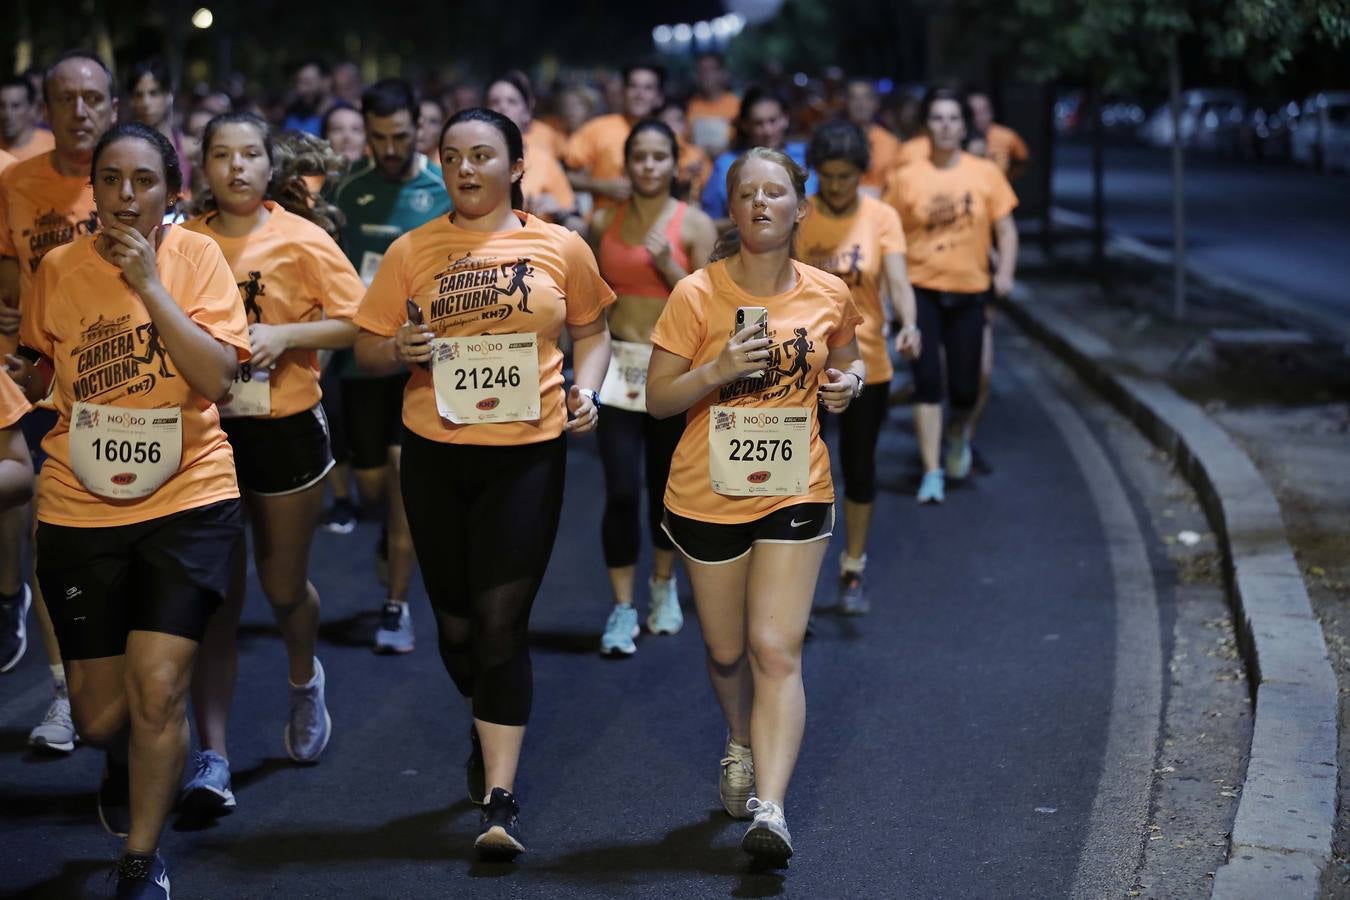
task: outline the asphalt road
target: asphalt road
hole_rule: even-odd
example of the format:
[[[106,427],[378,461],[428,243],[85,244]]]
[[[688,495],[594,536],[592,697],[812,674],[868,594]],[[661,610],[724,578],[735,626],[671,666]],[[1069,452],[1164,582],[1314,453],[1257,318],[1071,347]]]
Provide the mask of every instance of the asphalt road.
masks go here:
[[[415,588],[416,652],[405,658],[376,658],[367,647],[380,595],[371,569],[372,525],[350,536],[318,535],[313,579],[325,598],[322,643],[335,735],[320,764],[306,769],[287,762],[280,739],[286,703],[284,657],[261,595],[251,596],[241,634],[240,682],[232,734],[238,812],[207,829],[169,828],[163,841],[177,897],[763,897],[1064,897],[1088,884],[1120,896],[1118,873],[1141,841],[1160,696],[1159,630],[1147,568],[1121,579],[1121,558],[1156,556],[1157,538],[1134,527],[1112,455],[1036,371],[1024,342],[1003,334],[1003,363],[981,444],[995,471],[949,493],[943,507],[917,507],[912,498],[918,472],[908,412],[896,409],[883,436],[879,499],[869,570],[874,612],[856,620],[833,615],[834,581],[828,566],[817,594],[818,635],[807,648],[808,732],[786,809],[798,852],[785,873],[752,872],[737,847],[742,828],[721,813],[715,789],[723,730],[704,671],[698,628],[684,587],[688,626],[678,637],[641,637],[636,657],[615,662],[594,653],[609,603],[598,543],[601,478],[594,440],[573,441],[563,527],[532,622],[536,701],[518,788],[528,852],[515,867],[474,863],[470,849],[478,818],[463,795],[467,716],[436,656],[426,598]],[[46,705],[45,663],[36,647],[0,685],[0,894],[60,898],[108,895],[107,873],[118,849],[93,816],[101,755],[86,746],[59,760],[28,754],[23,739]]]
[[[1345,253],[1350,236],[1350,176],[1312,173],[1290,167],[1223,160],[1192,153],[1187,155],[1185,173],[1187,262],[1230,277],[1257,290],[1281,295],[1350,335],[1350,254]],[[1170,253],[1172,245],[1172,188],[1169,152],[1136,146],[1107,146],[1104,187],[1108,230],[1128,235]],[[1091,214],[1090,150],[1086,144],[1062,141],[1056,147],[1055,204],[1082,214]]]

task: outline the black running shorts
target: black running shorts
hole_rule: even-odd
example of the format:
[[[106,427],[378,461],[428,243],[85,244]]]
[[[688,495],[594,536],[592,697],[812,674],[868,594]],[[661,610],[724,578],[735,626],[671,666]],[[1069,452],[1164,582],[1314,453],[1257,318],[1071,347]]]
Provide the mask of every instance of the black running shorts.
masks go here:
[[[239,487],[260,495],[281,495],[300,491],[318,483],[334,464],[329,442],[327,421],[321,404],[309,410],[280,418],[234,417],[222,419],[222,425],[233,448]]]
[[[200,641],[210,616],[222,601],[243,543],[241,501],[233,499],[129,525],[84,528],[38,523],[36,538],[37,574],[64,659],[89,659],[124,655],[128,634],[134,630],[161,632]]]
[[[803,503],[781,508],[755,521],[731,524],[705,522],[680,516],[666,509],[662,522],[662,528],[681,552],[691,560],[706,564],[719,564],[733,561],[747,554],[754,543],[805,543],[830,538],[834,523],[834,507],[832,503]]]

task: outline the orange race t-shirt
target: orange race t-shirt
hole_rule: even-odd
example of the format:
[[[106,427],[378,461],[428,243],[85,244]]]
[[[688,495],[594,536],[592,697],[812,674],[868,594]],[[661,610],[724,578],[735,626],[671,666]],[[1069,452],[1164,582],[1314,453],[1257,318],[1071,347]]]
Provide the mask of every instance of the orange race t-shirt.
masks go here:
[[[686,119],[688,123],[689,135],[695,143],[714,148],[718,153],[726,150],[731,145],[736,122],[740,114],[740,99],[733,92],[725,91],[718,98],[711,100],[695,95],[690,98],[686,108]]]
[[[563,355],[557,343],[564,324],[578,326],[593,323],[616,298],[601,277],[591,249],[577,233],[519,212],[523,229],[492,233],[469,232],[442,216],[402,235],[390,245],[354,320],[362,329],[389,338],[407,321],[406,299],[415,300],[435,337],[533,333],[537,336],[540,399],[539,420],[458,425],[440,417],[430,370],[414,365],[404,395],[403,422],[421,437],[444,443],[499,446],[535,443],[558,437],[566,420],[562,373]]]
[[[99,225],[88,174],[71,177],[62,176],[53,166],[49,153],[15,163],[0,174],[0,257],[18,258],[20,272],[19,297],[21,310],[31,287],[34,275],[44,255],[54,248],[70,242],[77,236],[96,232]],[[12,352],[15,345],[14,336],[0,335],[0,351]]]
[[[686,412],[686,428],[674,454],[665,495],[665,505],[679,516],[712,523],[739,523],[757,520],[777,509],[801,503],[833,502],[834,494],[828,451],[820,436],[817,393],[830,349],[848,344],[862,319],[845,284],[837,277],[794,260],[797,282],[786,294],[758,298],[742,290],[726,271],[726,260],[719,260],[677,282],[651,336],[654,345],[688,360],[693,369],[717,359],[734,329],[737,306],[758,306],[767,309],[771,346],[770,369],[760,378],[741,378],[706,395]],[[755,408],[805,407],[811,418],[809,488],[805,495],[731,497],[713,492],[709,466],[709,410],[715,405]]]
[[[995,163],[1006,176],[1010,170],[1013,162],[1024,163],[1029,159],[1029,151],[1024,141],[1015,131],[994,122],[987,130],[985,138],[987,148],[986,157]]]
[[[0,149],[0,175],[6,169],[18,161],[14,156]]]
[[[26,399],[22,391],[6,373],[0,373],[0,429],[6,429],[17,425],[20,419],[32,409],[31,405]]]
[[[52,132],[37,127],[27,144],[20,147],[5,146],[1,148],[21,161],[45,154],[54,149],[55,143]]]
[[[560,146],[565,147],[565,140],[559,133],[543,123],[532,121],[524,136],[525,168],[521,183],[522,190],[528,206],[537,196],[548,195],[554,198],[563,210],[572,210],[576,208],[575,194],[560,161],[561,155]]]
[[[327,318],[352,320],[366,289],[349,260],[328,234],[319,226],[282,208],[272,201],[264,201],[271,214],[260,229],[244,237],[225,237],[212,230],[210,223],[213,214],[197,217],[184,224],[185,228],[206,235],[219,245],[234,275],[248,323],[271,325],[315,322]],[[271,411],[267,418],[279,418],[309,410],[320,401],[318,352],[310,349],[298,349],[285,352],[270,375]]]
[[[911,282],[916,286],[939,291],[982,293],[990,288],[989,254],[993,224],[1017,207],[1017,198],[1004,175],[993,162],[961,152],[956,165],[940,170],[926,160],[896,170],[884,199],[899,212],[908,248],[908,268]]]
[[[537,119],[532,119],[530,124],[522,135],[525,147],[527,162],[532,148],[538,150],[542,149],[557,160],[561,160],[565,157],[568,139],[562,132],[547,123]]]
[[[690,143],[677,135],[680,178],[689,184],[687,196],[696,203],[702,195],[704,187],[712,172],[712,162],[706,153],[695,144]]]
[[[591,177],[599,179],[615,179],[625,176],[624,144],[631,130],[631,124],[625,116],[618,114],[608,114],[590,120],[574,133],[568,141],[565,161],[568,168],[587,171]],[[612,207],[617,205],[616,201],[596,194],[595,199],[596,208]]]
[[[94,248],[95,237],[87,235],[51,252],[40,268],[21,320],[21,341],[52,361],[55,372],[52,395],[59,420],[41,444],[48,455],[39,482],[37,516],[41,522],[74,527],[105,527],[141,522],[239,496],[233,457],[214,403],[192,389],[164,348],[141,298],[126,282],[117,267],[103,259]],[[178,470],[151,495],[132,500],[112,500],[94,495],[81,484],[70,463],[69,433],[72,408],[76,400],[137,409],[180,408],[182,416],[182,457]],[[237,287],[219,247],[208,237],[172,226],[157,251],[159,277],[167,291],[190,318],[214,338],[234,347],[241,362],[250,355],[247,326]]]
[[[853,213],[845,217],[829,216],[816,203],[800,226],[796,242],[799,257],[808,264],[837,276],[847,284],[863,321],[856,333],[861,356],[867,368],[867,384],[888,383],[893,373],[885,332],[886,321],[881,299],[884,255],[906,252],[905,240],[898,214],[894,209],[870,196],[860,193],[858,206]]]
[[[883,188],[886,177],[900,162],[902,144],[891,132],[882,126],[874,123],[868,126],[867,133],[870,160],[868,168],[861,178],[861,184],[866,187],[874,188],[879,191]]]

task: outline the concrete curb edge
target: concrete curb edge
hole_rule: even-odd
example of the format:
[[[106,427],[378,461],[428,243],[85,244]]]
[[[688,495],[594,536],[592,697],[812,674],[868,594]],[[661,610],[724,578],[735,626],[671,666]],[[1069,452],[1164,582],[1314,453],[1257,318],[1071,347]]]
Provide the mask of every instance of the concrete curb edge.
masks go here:
[[[1160,381],[1135,374],[1106,341],[1053,312],[1039,308],[1021,287],[1002,305],[1024,331],[1054,351],[1134,422],[1151,441],[1171,454],[1201,500],[1224,557],[1228,596],[1237,621],[1239,642],[1254,686],[1255,712],[1251,751],[1226,863],[1216,872],[1212,896],[1221,900],[1317,897],[1321,873],[1330,862],[1337,795],[1337,736],[1338,688],[1323,635],[1287,537],[1277,500],[1246,453],[1198,407]]]

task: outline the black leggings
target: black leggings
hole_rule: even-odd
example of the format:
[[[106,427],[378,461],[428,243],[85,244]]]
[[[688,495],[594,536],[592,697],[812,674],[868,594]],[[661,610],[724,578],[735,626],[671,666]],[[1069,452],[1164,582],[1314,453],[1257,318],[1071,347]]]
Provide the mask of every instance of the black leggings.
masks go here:
[[[645,460],[648,525],[654,546],[662,550],[674,550],[673,544],[660,526],[664,505],[664,494],[674,451],[685,428],[685,416],[678,415],[662,420],[643,413],[606,407],[603,411],[598,428],[599,445],[605,475],[606,499],[602,525],[602,544],[606,567],[615,568],[635,565],[639,558],[641,542],[640,514],[642,475],[641,463]]]
[[[915,286],[918,325],[921,335],[923,351],[918,359],[911,362],[915,386],[914,402],[921,404],[939,404],[943,401],[942,359],[945,354],[947,387],[953,410],[971,411],[978,400],[987,293],[969,294],[936,291]]]
[[[852,502],[863,504],[873,503],[876,493],[876,450],[880,431],[886,419],[889,401],[889,382],[864,385],[862,391],[839,417],[840,430],[839,445],[845,497]]]
[[[461,694],[471,701],[475,719],[505,725],[526,725],[532,701],[532,670],[527,641],[528,618],[547,566],[558,528],[565,479],[566,441],[564,436],[541,443],[511,446],[453,445],[430,441],[408,430],[403,439],[401,482],[407,517],[424,584],[437,618],[439,647],[444,666]]]

